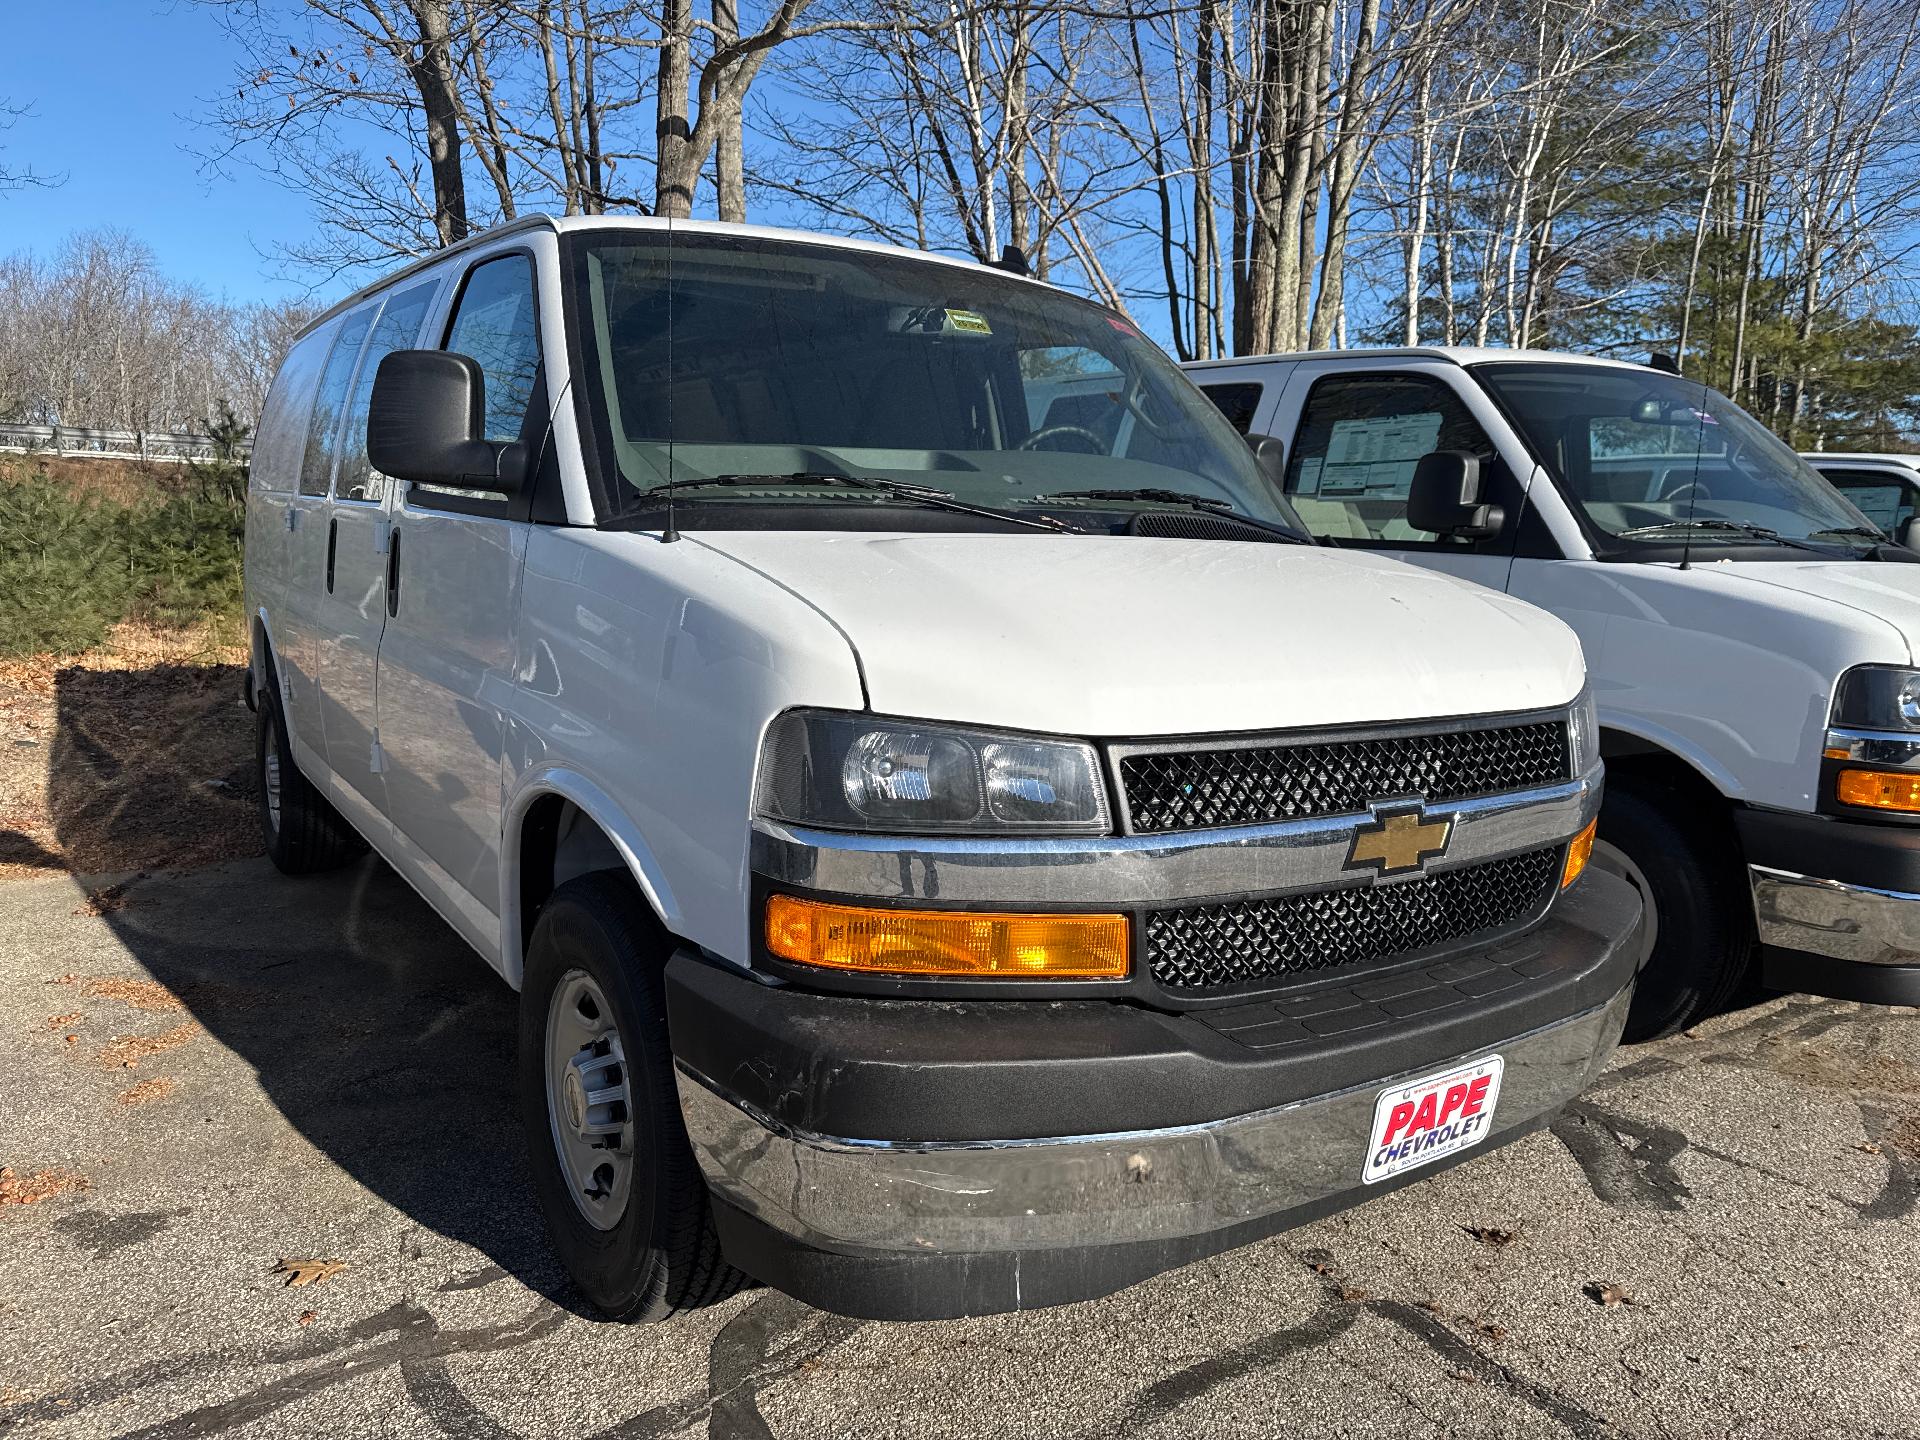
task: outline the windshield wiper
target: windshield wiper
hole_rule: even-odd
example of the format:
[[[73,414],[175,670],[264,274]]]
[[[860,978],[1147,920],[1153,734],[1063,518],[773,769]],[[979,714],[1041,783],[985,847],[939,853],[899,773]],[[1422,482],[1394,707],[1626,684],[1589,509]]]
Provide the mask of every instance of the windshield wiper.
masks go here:
[[[1714,518],[1694,518],[1632,528],[1618,533],[1616,538],[1641,538],[1675,530],[1702,529],[1731,533],[1834,558],[1832,550],[1783,535],[1770,528],[1743,522]]]
[[[732,473],[653,486],[635,493],[637,499],[660,499],[671,495],[696,500],[709,497],[686,493],[711,487],[805,485],[834,486],[870,492],[888,499],[1000,520],[1028,527],[1067,533],[1077,533],[1073,528],[1051,517],[1023,515],[1016,512],[960,500],[949,491],[908,482],[828,472],[797,471],[780,474]],[[630,517],[615,517],[611,524],[629,523]]]
[[[1313,543],[1310,539],[1288,526],[1247,515],[1235,509],[1228,501],[1195,493],[1159,487],[1138,487],[1134,488],[1100,488],[1057,492],[1034,497],[1030,503],[1040,505],[1071,501],[1090,500],[1136,501],[1181,506],[1223,516],[1296,543]]]
[[[1830,527],[1809,533],[1808,539],[1819,537],[1858,538],[1870,541],[1877,546],[1892,543],[1884,532],[1870,527],[1846,526],[1844,527]]]

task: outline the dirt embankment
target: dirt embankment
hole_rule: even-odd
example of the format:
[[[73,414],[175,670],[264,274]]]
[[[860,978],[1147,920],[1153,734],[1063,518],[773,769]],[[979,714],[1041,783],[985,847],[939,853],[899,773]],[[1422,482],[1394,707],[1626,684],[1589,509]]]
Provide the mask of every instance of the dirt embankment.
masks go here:
[[[162,630],[123,623],[105,646],[81,656],[0,659],[0,881],[63,870],[86,875],[180,867],[259,853],[252,757],[252,718],[241,701],[245,651],[216,629]]]

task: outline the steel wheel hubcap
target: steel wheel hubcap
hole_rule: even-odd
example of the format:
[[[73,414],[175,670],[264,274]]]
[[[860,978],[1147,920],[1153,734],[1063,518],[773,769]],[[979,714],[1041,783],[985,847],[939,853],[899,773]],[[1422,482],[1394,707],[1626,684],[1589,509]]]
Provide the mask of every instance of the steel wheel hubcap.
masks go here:
[[[598,1230],[614,1229],[624,1214],[631,1188],[634,1159],[630,1086],[624,1047],[611,1007],[597,982],[582,970],[568,970],[554,990],[546,1028],[546,1093],[551,1132],[567,1188],[583,1218]]]
[[[278,736],[276,723],[269,717],[265,722],[265,741],[263,763],[263,788],[269,825],[276,834],[281,823],[282,787],[281,767],[278,752]]]
[[[1644,871],[1623,851],[1603,839],[1596,839],[1592,854],[1592,863],[1597,868],[1627,881],[1639,893],[1642,903],[1642,915],[1636,939],[1636,970],[1644,969],[1659,939],[1660,919],[1653,894]]]

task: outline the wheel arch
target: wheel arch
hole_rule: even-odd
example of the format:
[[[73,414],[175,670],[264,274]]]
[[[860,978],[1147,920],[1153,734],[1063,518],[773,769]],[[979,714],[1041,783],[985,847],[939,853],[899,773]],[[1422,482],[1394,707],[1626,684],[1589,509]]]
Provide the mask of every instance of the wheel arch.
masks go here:
[[[248,695],[250,704],[257,704],[257,697],[271,687],[279,703],[281,724],[285,727],[290,745],[300,744],[286,690],[287,683],[283,666],[279,662],[278,649],[266,607],[260,606],[249,616],[249,662]]]
[[[508,810],[503,830],[499,972],[517,990],[523,981],[526,947],[541,906],[558,886],[576,875],[624,869],[665,931],[674,934],[678,908],[658,860],[640,832],[600,786],[573,771],[551,770],[529,777],[516,794]]]
[[[1600,751],[1610,776],[1625,773],[1658,773],[1680,787],[1694,790],[1723,808],[1736,801],[1742,789],[1730,771],[1693,747],[1674,742],[1673,738],[1638,732],[1603,722],[1600,728]]]

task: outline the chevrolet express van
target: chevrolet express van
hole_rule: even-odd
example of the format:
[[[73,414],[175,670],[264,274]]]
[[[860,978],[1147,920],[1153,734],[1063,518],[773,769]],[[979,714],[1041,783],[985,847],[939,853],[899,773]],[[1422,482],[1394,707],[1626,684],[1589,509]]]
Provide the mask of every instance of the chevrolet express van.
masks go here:
[[[1564,619],[1580,634],[1593,683],[1609,780],[1594,863],[1630,879],[1644,899],[1643,970],[1627,1037],[1667,1034],[1722,1006],[1756,970],[1768,985],[1869,1002],[1920,1004],[1920,566],[1826,480],[1726,397],[1664,369],[1546,352],[1420,348],[1274,356],[1188,365],[1189,375],[1249,433],[1282,437],[1287,451],[1282,489],[1310,531],[1346,552],[1393,556],[1532,601]],[[1420,510],[1421,489],[1438,479],[1480,507],[1455,526]]]
[[[283,871],[324,868],[371,844],[520,995],[519,1079],[534,1182],[556,1247],[586,1297],[611,1316],[654,1319],[727,1293],[743,1272],[827,1308],[880,1318],[982,1313],[1090,1297],[1416,1179],[1533,1129],[1589,1081],[1615,1044],[1630,1000],[1638,906],[1630,885],[1585,868],[1602,770],[1577,639],[1559,620],[1507,596],[1388,560],[1314,545],[1245,442],[1123,316],[1004,270],[854,242],[729,225],[526,219],[443,251],[334,307],[298,340],[274,385],[253,458],[246,566],[265,837]]]

